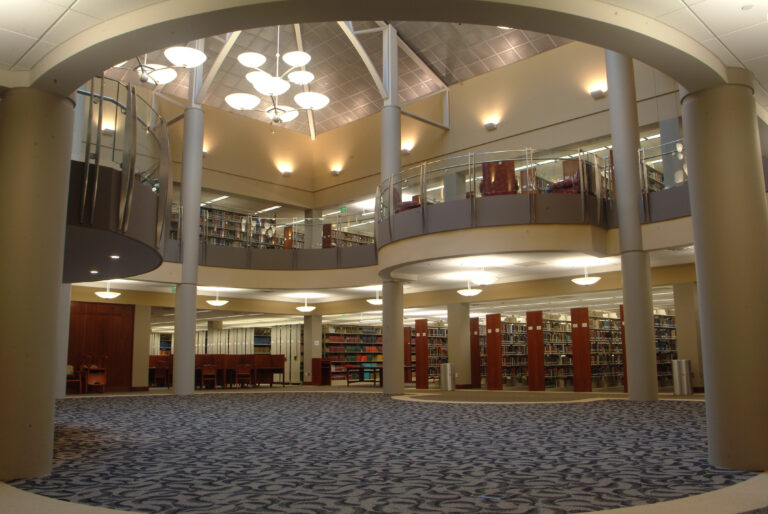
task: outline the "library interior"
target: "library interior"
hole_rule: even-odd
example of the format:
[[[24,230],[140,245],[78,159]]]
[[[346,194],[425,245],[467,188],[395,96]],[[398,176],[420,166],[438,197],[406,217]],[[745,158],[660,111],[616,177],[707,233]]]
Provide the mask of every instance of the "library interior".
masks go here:
[[[768,303],[768,4],[760,0],[400,1],[228,0],[220,3],[165,0],[17,0],[0,3],[0,217],[0,327],[0,511],[108,512],[415,511],[581,512],[616,509],[643,512],[767,512],[768,506],[768,343],[762,322]]]

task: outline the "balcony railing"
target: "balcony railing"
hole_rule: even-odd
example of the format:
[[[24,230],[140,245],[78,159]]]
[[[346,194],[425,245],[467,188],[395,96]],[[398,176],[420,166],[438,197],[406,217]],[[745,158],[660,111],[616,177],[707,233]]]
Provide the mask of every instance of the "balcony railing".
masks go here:
[[[134,86],[118,82],[109,78],[97,77],[76,92],[85,102],[78,101],[79,117],[83,120],[81,146],[73,148],[73,157],[85,162],[80,205],[80,224],[94,224],[94,214],[99,194],[99,178],[101,165],[119,168],[121,176],[120,198],[117,215],[117,227],[120,232],[126,232],[130,223],[134,189],[137,182],[148,185],[157,196],[158,206],[157,212],[155,246],[160,249],[167,238],[171,208],[172,188],[172,165],[167,126],[166,122],[151,105],[138,95]]]
[[[384,181],[377,192],[377,218],[379,222],[391,219],[394,214],[411,209],[463,199],[469,199],[473,202],[479,198],[502,195],[519,194],[559,194],[578,195],[582,201],[582,215],[586,213],[586,196],[591,195],[601,199],[612,199],[614,187],[610,162],[591,153],[582,152],[567,156],[534,153],[531,149],[517,150],[460,155],[429,162],[406,169]],[[530,199],[535,204],[535,195]]]
[[[240,248],[283,249],[316,248],[332,248],[374,244],[374,212],[357,215],[331,216],[316,219],[308,218],[288,218],[261,216],[228,210],[209,207],[200,207],[200,243],[211,246],[224,246]],[[178,239],[180,232],[178,208],[174,203],[171,219],[170,239]]]

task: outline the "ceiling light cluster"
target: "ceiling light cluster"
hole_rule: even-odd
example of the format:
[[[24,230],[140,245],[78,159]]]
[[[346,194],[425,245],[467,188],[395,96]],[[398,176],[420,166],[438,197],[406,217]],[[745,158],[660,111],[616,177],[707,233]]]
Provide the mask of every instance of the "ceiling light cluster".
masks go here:
[[[240,64],[252,70],[244,76],[252,85],[257,92],[269,98],[269,105],[261,111],[274,123],[280,123],[292,121],[298,116],[300,110],[320,110],[329,104],[329,98],[321,93],[305,91],[296,94],[293,98],[299,108],[281,104],[278,98],[289,90],[292,84],[300,86],[307,86],[315,79],[314,75],[310,72],[303,69],[310,61],[311,57],[308,53],[301,51],[291,51],[282,55],[282,61],[289,67],[280,74],[280,27],[277,26],[277,50],[274,75],[262,69],[268,59],[264,55],[256,52],[245,52],[240,54],[237,59]],[[233,93],[225,97],[226,103],[234,109],[243,111],[256,110],[261,103],[261,97],[248,93]]]
[[[183,46],[168,47],[164,52],[164,56],[173,64],[171,66],[155,63],[146,63],[146,56],[144,63],[140,62],[135,68],[141,82],[156,85],[164,85],[169,83],[176,79],[179,73],[173,68],[193,68],[201,65],[206,61],[207,57],[204,52],[195,48]],[[127,61],[116,65],[116,67],[122,67]]]

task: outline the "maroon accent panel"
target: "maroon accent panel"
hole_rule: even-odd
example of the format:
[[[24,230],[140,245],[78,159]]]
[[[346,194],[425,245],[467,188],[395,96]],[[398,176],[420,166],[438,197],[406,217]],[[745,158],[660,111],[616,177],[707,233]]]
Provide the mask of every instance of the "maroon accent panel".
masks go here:
[[[428,389],[428,372],[429,360],[428,337],[428,321],[425,319],[415,321],[416,361],[416,389]]]
[[[106,370],[106,384],[105,391],[110,392],[131,391],[132,383],[134,305],[82,302],[71,302],[68,359],[67,363],[72,365],[77,373],[82,366],[97,366]]]
[[[574,392],[592,392],[591,366],[589,316],[587,308],[571,308],[572,335],[572,358],[574,381]]]
[[[481,388],[481,355],[480,346],[479,323],[479,318],[475,317],[476,318],[470,318],[470,358],[471,380],[471,388]]]
[[[487,390],[501,390],[503,387],[502,364],[501,324],[501,314],[491,314],[486,316],[486,352],[487,374]]]
[[[544,343],[543,342],[543,311],[531,311],[526,314],[528,355],[528,382],[530,391],[545,391]]]

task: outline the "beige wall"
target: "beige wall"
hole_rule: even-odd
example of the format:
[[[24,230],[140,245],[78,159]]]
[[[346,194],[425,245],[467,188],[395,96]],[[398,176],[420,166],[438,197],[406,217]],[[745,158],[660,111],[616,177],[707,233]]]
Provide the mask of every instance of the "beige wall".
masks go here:
[[[605,80],[604,50],[590,45],[574,42],[450,87],[450,131],[445,131],[407,117],[402,119],[402,138],[416,141],[412,154],[402,157],[404,166],[453,154],[531,147],[538,149],[554,148],[608,135],[610,131],[607,99],[595,100],[587,93],[591,83]],[[378,113],[319,135],[314,142],[308,136],[280,127],[274,127],[233,113],[206,107],[205,142],[208,152],[204,160],[203,187],[305,207],[324,207],[372,195],[378,183],[380,159],[380,121]],[[639,124],[645,125],[679,115],[676,82],[640,62],[635,63]],[[442,115],[442,94],[405,107],[410,111],[440,122]],[[182,121],[172,125],[171,134],[177,177],[182,145]],[[291,177],[281,177],[276,168],[277,161],[290,161],[295,167]],[[499,129],[488,132],[482,123],[490,114],[499,117]],[[181,112],[177,106],[164,102],[161,107],[167,118]],[[330,167],[338,162],[344,167],[341,176],[330,176]]]

